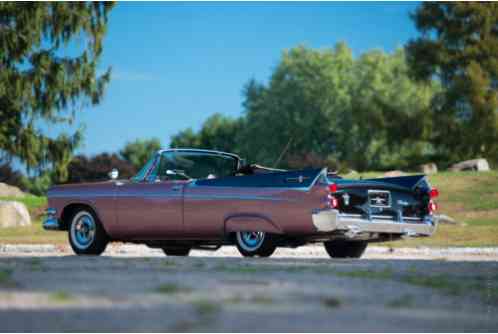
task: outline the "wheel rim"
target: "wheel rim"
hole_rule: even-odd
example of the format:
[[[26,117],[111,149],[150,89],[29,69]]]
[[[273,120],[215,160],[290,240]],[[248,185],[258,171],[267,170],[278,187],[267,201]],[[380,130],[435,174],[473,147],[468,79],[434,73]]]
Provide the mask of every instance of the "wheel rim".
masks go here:
[[[265,233],[263,232],[238,232],[237,234],[237,238],[240,246],[244,249],[248,251],[254,251],[258,249],[261,245],[263,242],[265,237]]]
[[[85,249],[89,247],[93,242],[95,237],[96,227],[95,222],[91,214],[85,212],[77,215],[73,221],[71,228],[71,234],[73,242],[77,247],[81,249]]]

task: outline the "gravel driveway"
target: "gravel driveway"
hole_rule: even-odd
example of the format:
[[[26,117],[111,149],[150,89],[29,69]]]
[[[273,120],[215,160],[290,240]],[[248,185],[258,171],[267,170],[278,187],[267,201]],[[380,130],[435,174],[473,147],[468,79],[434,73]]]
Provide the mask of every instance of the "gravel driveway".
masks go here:
[[[364,258],[359,260],[330,260],[321,247],[307,246],[292,250],[282,249],[269,259],[242,259],[233,247],[226,247],[216,252],[195,251],[187,258],[166,257],[159,251],[140,246],[114,245],[101,257],[76,257],[66,248],[39,245],[21,246],[0,245],[0,331],[244,331],[248,332],[285,331],[386,331],[390,332],[425,331],[498,331],[498,249],[421,249],[415,250],[403,249],[390,252],[387,248],[371,247]]]

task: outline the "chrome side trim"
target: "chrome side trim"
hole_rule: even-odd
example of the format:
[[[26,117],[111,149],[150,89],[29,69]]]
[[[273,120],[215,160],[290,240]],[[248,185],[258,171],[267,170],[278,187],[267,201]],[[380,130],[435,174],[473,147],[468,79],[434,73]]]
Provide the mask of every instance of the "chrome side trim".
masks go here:
[[[63,192],[59,194],[55,194],[50,196],[52,198],[75,198],[82,199],[104,197],[104,198],[131,197],[161,198],[177,198],[182,199],[182,193],[167,193],[163,192],[145,193],[135,192],[137,193],[104,193],[106,192],[100,193],[76,193],[78,192],[70,193]]]
[[[61,191],[61,192],[54,194],[49,194],[50,199],[51,198],[71,198],[84,199],[98,197],[105,197],[114,198],[115,194],[110,192],[106,193],[107,192],[97,193],[82,193],[75,191],[76,192],[71,192]]]
[[[147,193],[143,194],[139,193],[130,193],[116,194],[114,195],[105,193],[101,194],[96,193],[90,194],[62,193],[59,195],[54,195],[50,197],[55,198],[97,198],[101,197],[130,198],[138,197],[143,198],[158,198],[179,199],[186,198],[184,199],[207,200],[246,200],[279,201],[285,201],[294,202],[298,200],[272,196],[242,195],[233,195],[229,194],[225,195],[209,194],[183,194],[179,192],[169,193],[161,193]]]
[[[183,197],[186,199],[201,200],[250,200],[273,201],[284,201],[295,202],[298,200],[266,196],[238,195],[226,195],[204,194],[187,194]]]
[[[312,220],[315,227],[319,232],[342,232],[348,239],[354,239],[357,235],[365,233],[377,233],[398,234],[403,236],[416,237],[431,236],[435,231],[437,227],[437,221],[431,216],[427,216],[417,222],[400,222],[393,220],[370,218],[372,219],[366,219],[359,217],[354,217],[350,215],[341,214],[338,210],[324,210],[319,212],[312,214]]]

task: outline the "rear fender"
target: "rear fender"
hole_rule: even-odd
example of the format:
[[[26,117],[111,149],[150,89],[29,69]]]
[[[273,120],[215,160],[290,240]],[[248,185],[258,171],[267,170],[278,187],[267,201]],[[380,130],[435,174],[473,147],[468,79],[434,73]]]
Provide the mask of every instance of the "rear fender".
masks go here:
[[[263,232],[275,234],[284,234],[281,228],[267,217],[259,214],[243,213],[241,214],[232,215],[226,218],[224,224],[225,234],[242,231],[247,232]]]

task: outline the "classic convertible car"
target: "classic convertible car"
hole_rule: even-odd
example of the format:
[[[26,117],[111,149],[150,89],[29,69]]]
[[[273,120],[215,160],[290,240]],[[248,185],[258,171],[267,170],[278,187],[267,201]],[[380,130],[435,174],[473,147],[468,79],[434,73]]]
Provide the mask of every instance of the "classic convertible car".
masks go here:
[[[191,249],[215,250],[224,245],[235,245],[243,256],[269,257],[277,247],[296,247],[309,243],[323,242],[327,252],[332,258],[360,257],[369,243],[409,237],[425,237],[434,233],[437,223],[433,216],[436,206],[434,199],[439,192],[430,186],[424,175],[360,180],[344,179],[324,169],[309,169],[288,171],[278,170],[247,164],[235,154],[209,150],[189,149],[167,149],[158,151],[134,177],[128,180],[118,180],[114,169],[110,181],[53,186],[48,193],[49,206],[43,226],[47,230],[67,230],[71,248],[78,254],[100,255],[111,241],[142,243],[150,247],[161,248],[166,255],[187,256]]]

